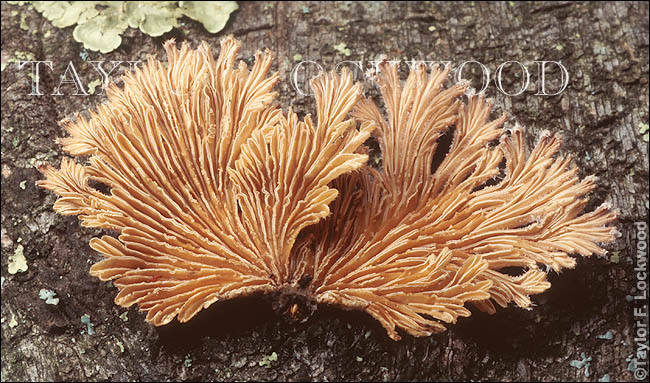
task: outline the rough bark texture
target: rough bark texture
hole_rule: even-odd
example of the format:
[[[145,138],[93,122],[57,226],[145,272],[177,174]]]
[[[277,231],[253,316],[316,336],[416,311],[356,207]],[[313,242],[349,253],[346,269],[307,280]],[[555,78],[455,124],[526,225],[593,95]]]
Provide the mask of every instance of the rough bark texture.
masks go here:
[[[648,220],[648,144],[639,133],[640,124],[648,124],[648,3],[467,3],[463,4],[399,3],[242,3],[223,32],[211,36],[201,25],[185,19],[182,27],[156,39],[129,28],[119,49],[106,55],[86,51],[72,39],[72,28],[56,29],[36,11],[2,2],[2,63],[9,64],[2,72],[2,380],[470,380],[562,380],[595,381],[607,374],[613,380],[635,380],[627,365],[635,349],[633,309],[639,304],[625,298],[634,294],[635,222]],[[270,302],[260,296],[215,304],[186,325],[175,323],[157,329],[147,324],[135,306],[125,310],[112,302],[117,289],[88,275],[88,268],[101,257],[89,248],[88,240],[100,232],[79,227],[77,219],[57,216],[51,208],[56,196],[33,186],[41,176],[34,167],[46,159],[57,166],[63,154],[53,140],[64,135],[56,121],[104,101],[104,95],[74,96],[74,85],[63,85],[64,96],[49,96],[71,59],[85,85],[99,77],[86,60],[144,60],[149,53],[162,57],[162,44],[168,37],[189,41],[195,46],[204,39],[216,47],[224,34],[233,34],[243,41],[242,58],[249,60],[257,49],[269,48],[277,53],[276,67],[283,82],[279,86],[281,102],[302,112],[310,111],[312,99],[298,95],[288,81],[296,59],[314,60],[327,69],[343,60],[398,59],[480,61],[493,72],[506,60],[525,62],[531,74],[531,85],[525,94],[511,97],[500,94],[492,80],[486,93],[515,121],[525,126],[531,147],[543,129],[564,134],[563,152],[573,154],[583,177],[592,173],[599,177],[599,188],[591,194],[591,208],[607,200],[621,213],[618,226],[623,235],[611,245],[609,257],[580,259],[576,268],[551,277],[552,289],[536,297],[533,310],[502,309],[492,316],[475,311],[443,334],[417,339],[405,335],[401,342],[390,341],[382,327],[366,314],[321,307],[308,323],[290,326],[274,316]],[[570,84],[560,96],[535,96],[538,74],[534,60],[560,60],[570,72]],[[36,60],[53,60],[54,72],[44,68],[41,73],[41,97],[31,96],[29,69],[18,70],[15,61],[32,55]],[[12,275],[7,270],[9,256],[22,246],[29,270]],[[519,90],[518,65],[509,65],[503,74],[505,90]],[[61,301],[50,306],[38,297],[41,288],[54,289]],[[582,355],[591,359],[588,373],[569,364]],[[96,331],[91,336],[79,317],[88,313]],[[559,77],[559,71],[548,72],[550,87]],[[334,47],[345,42],[349,56]],[[278,360],[260,363],[275,351]],[[472,81],[480,88],[479,72]]]

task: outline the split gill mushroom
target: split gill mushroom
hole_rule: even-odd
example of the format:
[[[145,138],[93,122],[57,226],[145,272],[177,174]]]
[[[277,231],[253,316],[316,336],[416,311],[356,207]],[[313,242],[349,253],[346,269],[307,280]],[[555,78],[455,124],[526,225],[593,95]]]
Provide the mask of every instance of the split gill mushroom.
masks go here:
[[[321,74],[312,80],[318,121],[308,116],[301,120],[293,111],[283,112],[277,105],[273,88],[278,75],[269,75],[272,53],[258,53],[250,70],[244,62],[234,66],[239,44],[232,36],[223,40],[217,60],[205,42],[194,51],[185,43],[179,51],[173,41],[166,42],[168,66],[150,57],[144,67],[124,76],[123,88],[112,85],[107,91],[107,102],[89,114],[61,122],[69,136],[59,140],[65,151],[74,157],[89,156],[86,165],[64,158],[59,169],[46,165],[40,168],[45,177],[36,184],[60,195],[53,208],[62,215],[78,215],[82,226],[109,229],[119,235],[91,239],[90,246],[105,258],[90,268],[90,273],[104,281],[111,280],[119,291],[114,301],[121,306],[136,304],[156,327],[177,319],[184,323],[215,302],[252,294],[269,294],[277,312],[295,321],[305,321],[320,303],[365,311],[380,322],[392,339],[399,340],[398,327],[416,337],[443,331],[445,324],[470,315],[466,302],[493,313],[496,305],[530,307],[530,296],[550,288],[543,266],[557,271],[576,266],[572,254],[588,255],[605,252],[598,244],[613,241],[616,231],[610,224],[616,216],[606,204],[584,214],[585,195],[595,187],[594,176],[580,180],[569,156],[557,156],[559,136],[546,133],[528,155],[521,129],[504,129],[505,116],[490,121],[491,104],[479,96],[466,97],[466,84],[444,87],[450,68],[434,68],[429,74],[422,65],[411,70],[405,83],[398,78],[397,66],[384,62],[376,76],[385,106],[385,113],[363,94],[348,72]],[[372,134],[381,148],[381,170],[367,165],[368,150],[363,144]],[[431,167],[442,135],[452,135],[451,146],[440,163]],[[91,181],[106,185],[111,191],[106,194],[91,186]],[[517,266],[522,274],[513,276],[503,270]]]

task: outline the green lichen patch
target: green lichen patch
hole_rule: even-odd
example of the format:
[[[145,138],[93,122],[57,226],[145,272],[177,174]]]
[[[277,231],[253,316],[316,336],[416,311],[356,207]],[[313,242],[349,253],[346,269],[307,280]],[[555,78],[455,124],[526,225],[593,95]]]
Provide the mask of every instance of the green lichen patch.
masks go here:
[[[217,33],[225,27],[231,13],[238,9],[237,3],[233,1],[180,1],[179,6],[182,13],[192,19],[199,21],[209,33]]]
[[[262,361],[258,362],[259,366],[263,366],[267,368],[271,368],[272,362],[277,361],[278,357],[276,352],[273,352],[269,355],[264,355]]]
[[[109,6],[96,16],[85,21],[77,25],[73,31],[73,38],[78,42],[83,43],[85,48],[94,51],[98,51],[102,53],[106,53],[115,50],[121,43],[121,35],[129,25],[122,16],[121,9],[114,6]]]
[[[639,132],[642,136],[642,138],[645,142],[649,142],[649,129],[650,125],[649,124],[641,123],[639,125]]]
[[[580,356],[582,360],[572,360],[570,363],[571,366],[580,370],[584,367],[584,376],[589,378],[590,374],[590,367],[592,359],[592,357],[586,357],[585,353],[583,351]]]
[[[88,93],[90,94],[94,94],[97,86],[101,85],[101,83],[102,83],[100,79],[97,79],[88,83]]]
[[[34,8],[46,18],[52,22],[53,26],[60,28],[68,27],[78,23],[81,24],[88,20],[97,16],[100,12],[95,7],[95,2],[88,2],[76,1],[72,2],[64,1],[33,1]]]
[[[344,42],[334,45],[334,49],[340,53],[346,56],[350,56],[351,55],[351,51],[350,50]]]
[[[19,63],[22,61],[31,61],[35,60],[35,58],[34,54],[30,52],[20,51],[18,51],[14,52],[14,57],[8,57],[5,62],[4,59],[1,65],[1,70],[4,71],[8,65],[8,64],[13,63]]]
[[[47,289],[42,289],[39,291],[39,295],[40,299],[44,300],[46,304],[53,305],[57,305],[59,302],[59,298],[56,297],[56,293],[54,291]]]
[[[19,244],[16,248],[13,256],[9,256],[8,272],[11,274],[15,274],[18,272],[24,272],[28,270],[28,266],[26,260],[24,256],[24,250],[23,246]]]
[[[88,335],[95,335],[94,326],[89,315],[88,314],[84,314],[81,318],[81,323],[86,324],[87,326],[87,331]]]
[[[175,2],[170,1],[158,2],[134,1],[127,1],[124,7],[125,9],[124,16],[127,21],[129,26],[133,28],[139,28],[142,32],[151,36],[160,36],[165,33],[178,26],[178,18],[182,16],[182,12]]]
[[[18,326],[18,323],[15,317],[15,316],[12,315],[12,317],[8,325],[9,325],[10,328],[14,328]]]
[[[120,340],[114,335],[112,335],[112,339],[114,340],[116,344],[119,348],[120,349],[120,353],[124,353],[125,350],[123,342]]]
[[[33,1],[34,8],[59,29],[76,25],[73,31],[73,38],[87,49],[104,53],[108,53],[119,47],[122,41],[121,36],[128,27],[140,29],[144,33],[151,36],[160,36],[179,26],[178,19],[185,15],[200,22],[211,33],[216,33],[224,28],[232,12],[239,8],[235,1],[179,1],[163,1],[159,2],[139,1],[99,1],[95,2],[73,1]],[[29,2],[15,2],[14,5],[23,5]]]
[[[612,331],[607,331],[606,333],[599,335],[597,335],[597,338],[600,339],[609,340],[613,339],[613,335]]]

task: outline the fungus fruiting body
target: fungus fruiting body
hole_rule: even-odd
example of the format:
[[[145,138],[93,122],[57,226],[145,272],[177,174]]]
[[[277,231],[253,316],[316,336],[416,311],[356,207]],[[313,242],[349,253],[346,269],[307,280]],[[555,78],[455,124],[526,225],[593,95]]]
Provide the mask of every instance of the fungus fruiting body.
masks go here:
[[[616,218],[606,205],[584,214],[585,194],[595,187],[592,176],[580,181],[569,156],[556,157],[560,139],[547,133],[528,156],[521,129],[503,130],[504,117],[490,121],[490,104],[476,95],[464,101],[465,85],[444,86],[450,69],[415,67],[403,85],[393,64],[382,63],[377,76],[387,114],[366,98],[347,72],[322,74],[312,80],[318,121],[278,109],[272,89],[278,78],[270,74],[271,53],[258,53],[250,70],[242,61],[234,68],[239,43],[231,37],[224,39],[216,61],[206,43],[194,50],[167,42],[168,66],[151,58],[143,68],[125,76],[123,88],[109,87],[107,102],[85,117],[61,123],[70,135],[60,141],[64,150],[74,156],[89,156],[87,166],[64,158],[59,170],[48,165],[40,168],[46,178],[37,184],[60,195],[53,208],[64,215],[79,215],[83,226],[111,229],[120,235],[91,239],[90,246],[105,258],[91,267],[91,275],[113,281],[119,292],[114,302],[123,306],[138,305],[153,325],[164,325],[176,318],[183,323],[216,301],[257,293],[272,295],[274,308],[295,320],[305,320],[319,303],[366,311],[383,324],[391,338],[399,340],[398,328],[418,337],[444,330],[444,325],[468,314],[467,301],[492,313],[495,304],[529,307],[531,296],[550,287],[540,264],[557,271],[576,265],[570,254],[588,255],[605,251],[597,243],[612,241],[615,231],[609,224]],[[373,134],[381,149],[381,170],[367,165],[368,151],[363,143]],[[433,167],[441,136],[453,136],[448,150]],[[90,186],[90,180],[110,187],[108,195]],[[514,267],[524,270],[516,277],[502,270]]]

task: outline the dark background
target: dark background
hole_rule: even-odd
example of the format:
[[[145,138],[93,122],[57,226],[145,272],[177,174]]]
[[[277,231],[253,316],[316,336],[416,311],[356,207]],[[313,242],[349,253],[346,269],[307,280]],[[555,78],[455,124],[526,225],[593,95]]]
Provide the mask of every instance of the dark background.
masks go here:
[[[119,49],[106,55],[87,51],[72,39],[72,28],[57,29],[35,11],[2,2],[2,63],[8,64],[2,72],[2,217],[2,380],[454,380],[561,380],[596,381],[607,374],[611,380],[635,380],[627,366],[634,349],[633,303],[626,300],[636,282],[632,263],[635,231],[633,222],[648,219],[648,144],[639,133],[640,123],[648,124],[648,5],[644,3],[350,3],[241,3],[223,31],[212,36],[199,24],[185,18],[180,28],[156,39],[129,28]],[[578,260],[577,268],[548,276],[553,288],[535,297],[533,310],[502,309],[492,316],[477,312],[438,335],[416,339],[405,334],[400,342],[390,340],[381,326],[364,313],[322,307],[306,325],[287,325],[273,315],[269,301],[260,296],[215,304],[184,325],[175,322],[161,328],[151,327],[135,307],[125,309],[112,303],[117,289],[87,274],[90,265],[101,258],[87,246],[90,238],[102,232],[81,228],[76,218],[56,215],[52,209],[55,195],[33,185],[41,176],[34,167],[46,160],[58,166],[63,153],[53,140],[65,134],[56,121],[103,102],[104,95],[75,96],[72,84],[61,88],[65,96],[50,96],[68,62],[72,61],[85,85],[99,77],[86,60],[143,60],[151,53],[164,60],[162,42],[171,37],[197,45],[203,39],[216,48],[220,37],[232,33],[243,42],[240,57],[250,61],[255,50],[267,48],[277,53],[274,68],[280,74],[280,101],[302,113],[312,110],[312,98],[299,96],[288,82],[296,53],[329,69],[342,60],[403,59],[481,61],[493,74],[499,64],[512,59],[526,64],[532,76],[529,90],[520,96],[503,96],[491,82],[487,93],[510,117],[508,126],[524,125],[531,148],[544,128],[564,136],[563,153],[573,155],[582,176],[597,174],[599,187],[590,194],[590,208],[607,201],[621,212],[617,226],[623,235],[607,247],[610,255]],[[538,76],[535,60],[560,60],[570,73],[570,84],[560,96],[535,96]],[[28,53],[38,60],[53,60],[55,74],[45,69],[41,76],[42,97],[30,96],[29,69],[17,70],[15,62]],[[8,259],[21,244],[30,269],[14,275],[7,273]],[[503,74],[505,90],[519,90],[519,68],[513,64]],[[60,299],[59,305],[47,305],[38,297],[41,288],[53,289]],[[590,359],[589,376],[569,363],[582,359],[581,353]],[[89,314],[96,334],[88,335],[79,317]],[[550,89],[560,76],[558,70],[548,72]],[[274,351],[278,358],[265,367],[259,363]],[[333,47],[343,42],[350,51],[349,57]],[[611,331],[612,340],[597,337]],[[473,82],[480,89],[478,71]],[[367,94],[377,94],[367,83]]]

